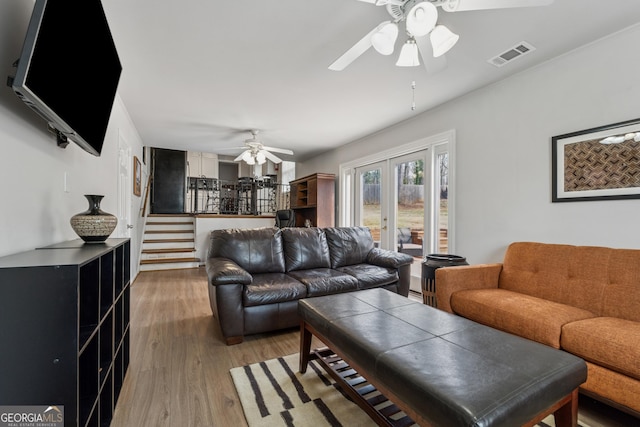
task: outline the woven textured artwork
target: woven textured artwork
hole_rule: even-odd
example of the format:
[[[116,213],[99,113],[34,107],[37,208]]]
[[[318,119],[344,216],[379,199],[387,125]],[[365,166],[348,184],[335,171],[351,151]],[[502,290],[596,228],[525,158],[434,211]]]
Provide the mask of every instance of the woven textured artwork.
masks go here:
[[[605,145],[596,140],[590,140],[564,145],[564,192],[612,189],[640,187],[640,143],[633,140],[618,144]]]

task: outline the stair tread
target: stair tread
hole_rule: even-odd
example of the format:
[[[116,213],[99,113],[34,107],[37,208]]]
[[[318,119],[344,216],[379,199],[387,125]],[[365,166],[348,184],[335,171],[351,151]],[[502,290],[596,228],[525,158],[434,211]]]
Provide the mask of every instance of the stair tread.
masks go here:
[[[194,242],[194,238],[180,238],[178,239],[147,239],[142,242],[144,243],[177,243]]]
[[[146,234],[191,234],[195,232],[191,229],[186,229],[184,230],[146,230],[145,233]]]
[[[194,252],[195,248],[186,247],[184,248],[174,248],[152,249],[144,249],[143,248],[142,253],[152,254],[159,253],[175,253],[190,252]]]
[[[158,259],[148,259],[142,260],[141,259],[140,264],[156,264],[161,263],[159,264],[172,263],[195,262],[199,262],[201,260],[198,258],[160,258]]]
[[[178,222],[174,222],[152,221],[148,221],[146,226],[153,225],[193,225],[193,221]]]

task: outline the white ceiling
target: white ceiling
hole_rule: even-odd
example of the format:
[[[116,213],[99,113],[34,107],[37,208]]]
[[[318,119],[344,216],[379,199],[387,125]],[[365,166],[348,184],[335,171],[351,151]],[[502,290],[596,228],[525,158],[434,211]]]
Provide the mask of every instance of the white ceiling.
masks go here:
[[[154,147],[237,155],[244,140],[250,137],[248,129],[257,128],[265,145],[295,150],[295,156],[280,156],[288,160],[301,160],[363,137],[469,92],[555,57],[640,21],[640,0],[556,0],[551,6],[447,13],[439,8],[440,20],[461,37],[458,43],[446,56],[447,68],[431,75],[422,67],[402,68],[394,66],[400,46],[407,39],[402,30],[393,55],[387,58],[370,49],[342,72],[330,71],[326,67],[381,22],[390,18],[385,8],[355,0],[124,0],[102,0],[123,65],[119,92],[145,144]],[[535,51],[499,69],[486,61],[522,41],[537,47]],[[412,108],[412,81],[416,81],[414,112]]]

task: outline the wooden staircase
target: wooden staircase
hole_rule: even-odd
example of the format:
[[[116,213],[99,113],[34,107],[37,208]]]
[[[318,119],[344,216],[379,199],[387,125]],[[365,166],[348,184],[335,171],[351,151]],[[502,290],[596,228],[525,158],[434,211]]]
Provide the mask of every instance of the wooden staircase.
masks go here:
[[[193,217],[189,215],[172,215],[150,214],[147,219],[141,254],[140,271],[148,271],[191,268],[197,268],[201,261],[195,257],[195,226]]]

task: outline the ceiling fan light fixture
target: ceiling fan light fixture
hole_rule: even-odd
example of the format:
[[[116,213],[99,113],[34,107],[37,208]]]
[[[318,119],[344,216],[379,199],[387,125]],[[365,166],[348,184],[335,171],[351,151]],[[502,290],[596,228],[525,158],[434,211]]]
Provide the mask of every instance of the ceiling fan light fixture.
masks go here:
[[[375,50],[382,55],[389,55],[393,53],[395,44],[398,34],[398,28],[397,24],[388,21],[381,24],[378,29],[371,37],[371,42]]]
[[[257,153],[258,154],[254,157],[259,166],[260,165],[264,164],[266,162],[266,158],[265,154],[261,151]]]
[[[246,162],[252,157],[250,151],[247,150],[242,153],[240,159]]]
[[[430,37],[433,49],[433,57],[439,57],[447,52],[457,43],[459,39],[459,35],[455,34],[444,25],[437,25],[431,33]]]
[[[256,162],[255,161],[253,154],[248,150],[247,149],[240,157],[240,159],[250,165],[252,165]]]
[[[420,64],[417,43],[416,45],[415,39],[411,37],[407,41],[403,46],[400,53],[399,57],[396,63],[396,66],[406,67],[415,66],[419,66]]]
[[[421,37],[426,35],[435,28],[438,16],[437,8],[434,4],[428,1],[424,1],[416,4],[412,7],[406,17],[406,27],[408,32],[415,37]]]

